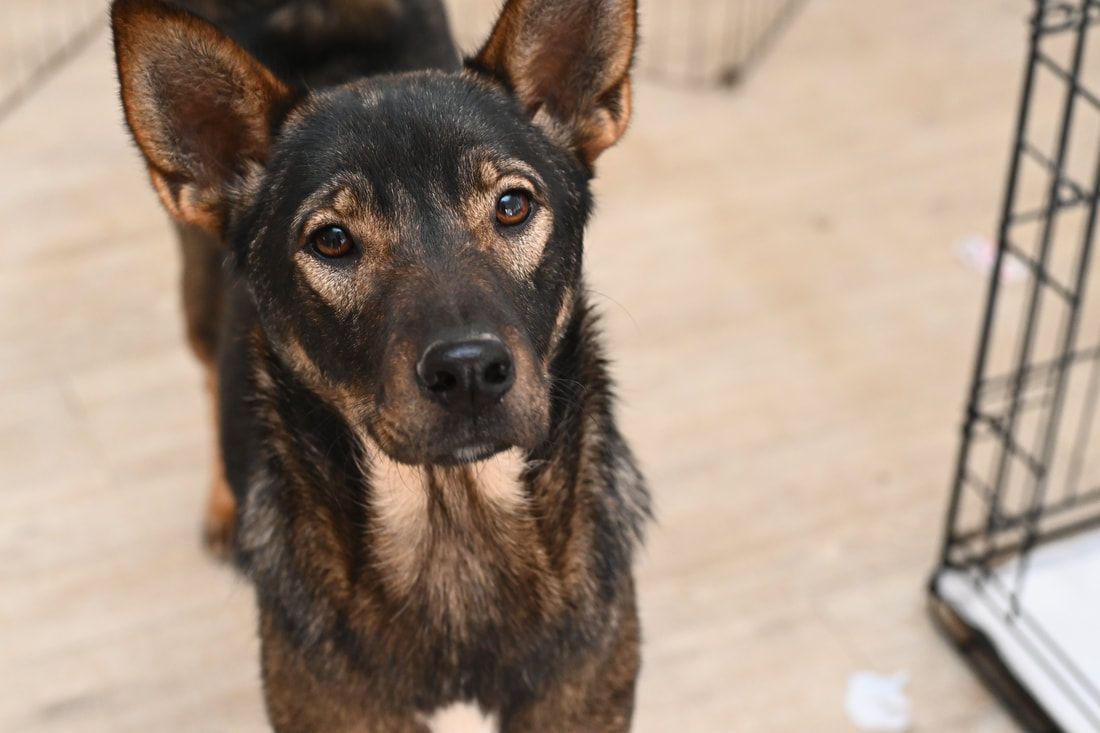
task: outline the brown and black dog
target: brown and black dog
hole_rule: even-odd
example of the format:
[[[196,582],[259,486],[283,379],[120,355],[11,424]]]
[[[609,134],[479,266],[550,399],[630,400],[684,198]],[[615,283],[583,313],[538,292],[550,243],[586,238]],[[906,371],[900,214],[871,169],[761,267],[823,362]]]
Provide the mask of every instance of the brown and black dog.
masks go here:
[[[124,112],[158,194],[179,228],[184,254],[184,298],[191,344],[208,369],[219,415],[220,455],[206,523],[208,540],[232,556],[255,584],[260,616],[263,679],[270,722],[278,731],[426,731],[430,715],[455,703],[474,703],[506,731],[624,731],[630,727],[640,650],[631,561],[650,507],[647,491],[612,417],[610,386],[582,276],[583,233],[592,205],[589,183],[597,157],[621,137],[630,115],[630,72],[636,40],[636,0],[509,0],[481,52],[461,63],[439,0],[115,0],[112,17]]]

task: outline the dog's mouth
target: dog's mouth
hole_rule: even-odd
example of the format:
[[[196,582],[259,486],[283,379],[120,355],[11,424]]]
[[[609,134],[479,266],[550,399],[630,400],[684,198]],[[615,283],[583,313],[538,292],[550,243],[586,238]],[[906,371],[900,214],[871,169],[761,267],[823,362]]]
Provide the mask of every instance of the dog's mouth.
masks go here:
[[[406,465],[433,465],[456,466],[481,462],[491,458],[502,452],[518,447],[524,447],[526,442],[507,429],[476,429],[472,426],[460,426],[450,425],[440,430],[411,431],[407,433],[401,430],[387,429],[378,424],[367,427],[371,436],[380,449],[391,459]]]
[[[513,448],[508,444],[480,443],[462,447],[453,451],[446,462],[451,465],[462,465],[484,461],[504,451]]]
[[[507,442],[477,442],[453,447],[440,447],[429,451],[421,451],[411,450],[403,446],[379,444],[383,451],[391,458],[401,463],[412,465],[460,466],[482,462],[516,446]]]

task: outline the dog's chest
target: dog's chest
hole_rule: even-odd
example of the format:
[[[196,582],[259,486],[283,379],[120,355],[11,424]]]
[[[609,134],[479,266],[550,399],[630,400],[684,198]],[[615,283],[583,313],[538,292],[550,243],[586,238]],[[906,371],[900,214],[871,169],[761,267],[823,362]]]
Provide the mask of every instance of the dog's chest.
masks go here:
[[[385,459],[375,459],[370,471],[370,511],[367,530],[372,543],[373,569],[390,597],[419,605],[452,633],[481,628],[502,621],[515,597],[549,598],[543,587],[553,585],[520,474],[523,466],[515,452],[505,452],[484,462],[469,466],[428,469],[404,466]]]

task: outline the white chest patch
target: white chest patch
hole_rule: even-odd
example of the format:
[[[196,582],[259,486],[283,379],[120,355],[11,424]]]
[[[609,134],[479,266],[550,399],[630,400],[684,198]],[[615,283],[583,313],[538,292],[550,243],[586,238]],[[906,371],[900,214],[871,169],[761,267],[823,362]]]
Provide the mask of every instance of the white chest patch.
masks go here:
[[[433,733],[495,733],[498,729],[495,716],[487,717],[473,704],[456,704],[437,711],[430,716],[424,716],[423,720]]]

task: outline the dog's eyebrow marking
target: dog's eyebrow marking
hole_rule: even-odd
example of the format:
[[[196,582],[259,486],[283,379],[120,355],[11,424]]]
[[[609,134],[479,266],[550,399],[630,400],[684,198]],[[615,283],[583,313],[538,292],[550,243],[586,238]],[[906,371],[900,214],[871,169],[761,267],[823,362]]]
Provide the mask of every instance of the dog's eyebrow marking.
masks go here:
[[[497,187],[500,181],[507,179],[517,179],[529,185],[535,189],[535,193],[539,193],[545,189],[545,183],[542,178],[532,166],[518,159],[508,158],[500,158],[496,156],[483,157],[486,155],[483,151],[481,155],[474,154],[472,157],[476,158],[476,169],[479,175],[479,182],[485,189],[492,189]]]
[[[303,200],[292,223],[292,230],[297,238],[302,236],[310,226],[318,226],[320,219],[331,219],[333,215],[341,218],[340,222],[327,221],[326,223],[349,223],[373,218],[370,209],[373,187],[369,180],[361,174],[350,172],[343,172],[337,174],[323,186],[312,193]]]

